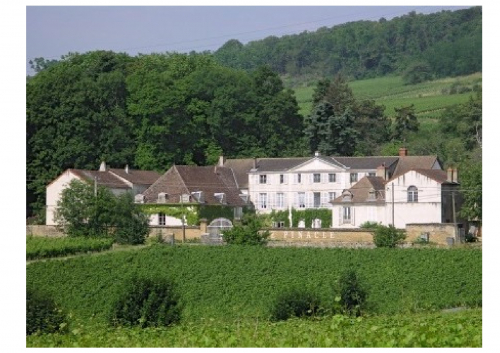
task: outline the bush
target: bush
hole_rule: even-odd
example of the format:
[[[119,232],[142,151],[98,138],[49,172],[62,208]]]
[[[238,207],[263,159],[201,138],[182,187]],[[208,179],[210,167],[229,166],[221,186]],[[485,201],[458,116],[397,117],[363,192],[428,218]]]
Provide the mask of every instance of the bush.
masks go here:
[[[361,313],[366,301],[367,293],[363,287],[358,276],[354,270],[348,270],[342,274],[338,281],[338,292],[340,300],[341,309],[344,314],[359,316]]]
[[[386,226],[380,225],[375,228],[373,239],[374,243],[377,247],[382,247],[395,248],[397,244],[406,238],[405,231],[397,229],[393,225]]]
[[[26,296],[26,335],[30,335],[36,333],[51,333],[64,330],[65,316],[61,309],[57,307],[55,303],[51,298],[37,290],[33,289],[27,289]]]
[[[271,308],[271,320],[278,321],[286,320],[293,316],[298,317],[308,317],[316,315],[320,308],[320,300],[315,294],[302,290],[295,289],[288,292],[283,293],[277,297]]]
[[[131,277],[126,283],[121,293],[113,305],[111,311],[109,320],[112,325],[137,326],[143,327],[169,326],[177,323],[180,319],[181,308],[172,284],[168,280],[156,278],[154,279],[149,278]]]
[[[365,229],[374,229],[380,225],[379,223],[372,221],[366,221],[360,225],[360,228]]]
[[[270,234],[269,230],[261,231],[262,225],[262,221],[254,215],[244,215],[242,221],[242,225],[235,225],[232,229],[224,231],[223,235],[223,239],[227,244],[250,245],[266,245]]]

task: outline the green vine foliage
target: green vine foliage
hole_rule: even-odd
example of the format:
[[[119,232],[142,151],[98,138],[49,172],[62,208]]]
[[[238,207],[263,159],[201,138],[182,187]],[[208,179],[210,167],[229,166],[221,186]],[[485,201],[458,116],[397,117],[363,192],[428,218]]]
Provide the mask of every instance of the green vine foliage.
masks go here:
[[[327,228],[331,227],[332,217],[332,211],[328,209],[312,209],[302,210],[292,209],[292,227],[298,227],[300,220],[304,220],[306,228],[310,228],[314,219],[321,219],[321,228]],[[273,210],[270,214],[261,216],[264,220],[264,224],[269,227],[271,227],[273,222],[284,222],[284,227],[290,227],[289,216],[289,211],[287,210],[277,211]]]
[[[177,204],[142,204],[141,207],[143,212],[150,215],[153,214],[164,213],[165,215],[181,219],[183,214],[185,216],[187,225],[192,226],[199,225],[200,219],[207,219],[208,223],[218,218],[225,218],[234,221],[235,215],[234,207],[225,205],[207,205],[191,204],[180,206]],[[250,213],[249,209],[243,208],[243,214]]]

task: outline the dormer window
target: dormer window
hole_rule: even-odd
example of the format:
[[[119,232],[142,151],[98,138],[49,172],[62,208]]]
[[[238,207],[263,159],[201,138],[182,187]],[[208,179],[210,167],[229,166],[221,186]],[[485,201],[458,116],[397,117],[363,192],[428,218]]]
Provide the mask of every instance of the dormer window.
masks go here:
[[[418,188],[414,186],[410,186],[407,190],[407,201],[410,202],[418,202]]]
[[[375,201],[376,199],[376,191],[372,188],[370,188],[368,192],[368,199],[366,200],[371,201]]]
[[[348,202],[352,201],[352,193],[347,190],[345,190],[342,194],[342,201],[344,202]]]
[[[142,194],[138,194],[136,195],[135,195],[134,199],[135,203],[144,203],[144,195]]]
[[[226,201],[226,197],[225,193],[214,193],[214,197],[219,201],[219,203],[224,204],[228,203]]]
[[[192,195],[197,202],[199,203],[203,203],[205,202],[204,195],[203,191],[195,191],[197,192],[193,192]]]
[[[180,202],[183,203],[190,203],[191,201],[191,195],[189,194],[182,194],[180,197]]]
[[[158,192],[157,203],[166,203],[167,197],[168,199],[168,194],[167,194],[163,192],[159,193]]]

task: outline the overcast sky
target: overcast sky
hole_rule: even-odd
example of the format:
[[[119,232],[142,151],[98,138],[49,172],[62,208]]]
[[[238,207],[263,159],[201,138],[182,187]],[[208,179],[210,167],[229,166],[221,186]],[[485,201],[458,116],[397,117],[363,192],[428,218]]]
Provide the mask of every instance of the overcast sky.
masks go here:
[[[173,51],[182,52],[211,50],[215,51],[227,41],[231,39],[238,39],[243,43],[264,38],[271,35],[279,36],[315,30],[323,26],[330,27],[342,23],[361,20],[377,20],[384,16],[387,20],[414,10],[418,13],[427,13],[464,8],[469,6],[233,6],[151,6],[147,7],[131,6],[26,6],[26,66],[28,75],[33,73],[28,63],[30,59],[41,57],[48,59],[57,59],[70,52],[82,53],[94,50],[109,50],[131,54]]]

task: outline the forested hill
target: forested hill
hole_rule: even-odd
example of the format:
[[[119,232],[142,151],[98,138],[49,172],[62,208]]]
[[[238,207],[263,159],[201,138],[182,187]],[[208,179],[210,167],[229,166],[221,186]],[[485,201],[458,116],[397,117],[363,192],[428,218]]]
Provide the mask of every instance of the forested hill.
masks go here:
[[[475,7],[467,9],[454,11],[444,11],[427,15],[412,13],[389,20],[382,18],[377,21],[360,21],[347,23],[329,28],[323,27],[314,32],[304,32],[300,34],[280,37],[272,36],[244,45],[237,40],[230,40],[214,53],[217,60],[224,65],[239,69],[252,70],[264,64],[270,65],[273,70],[281,75],[298,76],[313,78],[332,76],[339,72],[351,79],[369,78],[395,73],[401,74],[406,70],[416,67],[434,77],[456,76],[482,71],[482,7]]]

